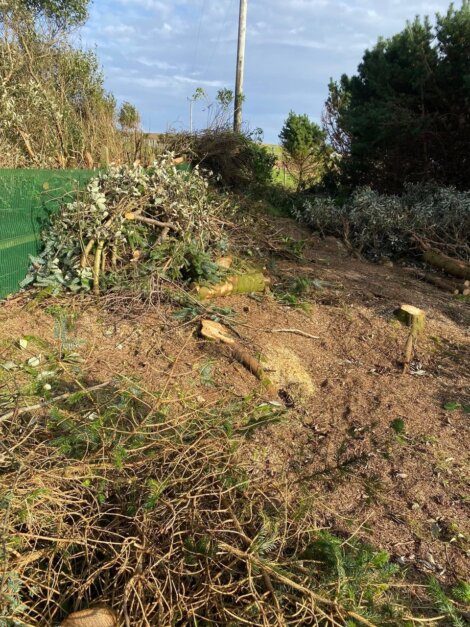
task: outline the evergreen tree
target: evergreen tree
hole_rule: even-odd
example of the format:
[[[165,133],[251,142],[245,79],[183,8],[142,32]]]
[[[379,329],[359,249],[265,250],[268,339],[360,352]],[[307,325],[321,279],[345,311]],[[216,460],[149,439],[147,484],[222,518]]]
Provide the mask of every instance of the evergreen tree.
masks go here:
[[[470,139],[470,0],[464,0],[460,9],[451,6],[445,16],[438,15],[434,29],[427,18],[423,20],[417,18],[400,33],[389,39],[381,39],[373,49],[366,51],[356,75],[349,77],[344,74],[339,83],[332,82],[324,116],[325,127],[331,142],[343,139],[342,180],[352,185],[368,184],[385,191],[400,191],[406,181],[424,181],[431,180],[464,188],[470,185],[470,160],[468,150]]]
[[[318,124],[310,120],[306,114],[300,115],[290,111],[279,136],[283,150],[286,167],[297,182],[298,190],[304,189],[318,179],[323,169],[325,150],[325,133]]]

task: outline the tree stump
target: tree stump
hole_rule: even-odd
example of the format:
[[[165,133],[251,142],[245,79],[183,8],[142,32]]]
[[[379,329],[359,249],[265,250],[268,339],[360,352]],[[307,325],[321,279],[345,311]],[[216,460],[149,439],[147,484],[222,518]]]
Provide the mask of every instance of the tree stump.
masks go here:
[[[410,329],[404,351],[403,368],[403,372],[407,371],[413,355],[418,336],[424,332],[425,324],[425,312],[415,306],[403,304],[395,312],[395,316],[399,321]]]

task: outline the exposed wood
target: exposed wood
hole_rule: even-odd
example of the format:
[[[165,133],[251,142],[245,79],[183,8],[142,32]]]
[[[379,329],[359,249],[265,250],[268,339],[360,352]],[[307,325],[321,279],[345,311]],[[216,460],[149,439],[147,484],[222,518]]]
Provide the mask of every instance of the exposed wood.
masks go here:
[[[426,262],[427,263],[432,266],[443,270],[449,274],[462,279],[466,280],[470,279],[470,264],[466,263],[465,261],[453,258],[443,254],[433,249],[428,249],[423,252],[423,257]]]
[[[267,288],[270,283],[270,279],[266,277],[260,272],[254,272],[230,277],[224,282],[211,286],[202,286],[196,285],[196,291],[201,300],[205,300],[234,294],[258,292],[262,292]]]
[[[93,291],[95,295],[99,295],[100,289],[99,284],[101,268],[101,261],[103,250],[104,245],[104,241],[100,240],[97,244],[96,249],[94,262],[93,273]]]
[[[227,330],[224,326],[219,323],[212,320],[204,319],[201,323],[201,335],[207,339],[209,339],[231,345],[235,345],[235,339],[231,337]]]
[[[409,327],[414,335],[417,336],[424,331],[425,321],[425,312],[422,310],[412,305],[402,304],[395,312],[396,318],[405,325]]]
[[[270,380],[267,376],[259,361],[256,359],[232,337],[225,327],[219,323],[206,319],[201,322],[201,335],[206,338],[227,345],[230,349],[231,356],[240,363],[256,377],[266,389],[270,395],[277,396],[277,391]]]
[[[152,218],[148,218],[140,215],[136,212],[129,212],[125,214],[125,219],[130,221],[134,220],[137,221],[154,226],[157,226],[163,229],[171,229],[175,231],[179,231],[178,227],[172,223],[160,221]]]
[[[70,614],[61,624],[61,627],[117,627],[117,617],[115,613],[112,609],[105,607],[98,607],[96,608],[91,608]]]
[[[88,257],[92,249],[95,244],[95,239],[91,239],[88,243],[83,251],[80,264],[82,269],[88,266]]]
[[[232,266],[233,262],[233,257],[229,256],[222,256],[215,260],[216,265],[220,267],[221,268],[228,269]]]
[[[422,310],[412,305],[403,304],[395,312],[396,318],[403,324],[410,328],[410,331],[405,346],[403,364],[403,372],[407,371],[413,355],[417,339],[423,332],[425,327],[425,312]]]

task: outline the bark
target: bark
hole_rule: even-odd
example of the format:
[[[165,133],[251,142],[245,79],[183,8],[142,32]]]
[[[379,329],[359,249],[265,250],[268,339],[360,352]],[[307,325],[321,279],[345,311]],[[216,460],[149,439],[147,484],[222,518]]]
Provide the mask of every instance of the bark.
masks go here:
[[[462,260],[456,259],[443,254],[433,249],[424,250],[423,256],[424,260],[430,265],[443,270],[449,274],[462,279],[466,280],[470,279],[470,264]]]
[[[196,285],[196,290],[200,299],[205,300],[235,294],[258,292],[263,292],[268,286],[271,281],[260,272],[253,272],[229,277],[225,282],[210,286],[202,286]]]

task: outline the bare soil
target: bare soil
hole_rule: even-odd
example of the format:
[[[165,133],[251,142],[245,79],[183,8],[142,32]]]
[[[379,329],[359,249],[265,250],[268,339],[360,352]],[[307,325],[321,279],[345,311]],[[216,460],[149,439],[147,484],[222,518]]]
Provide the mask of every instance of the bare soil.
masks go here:
[[[284,479],[292,498],[314,501],[319,524],[347,537],[353,535],[387,551],[419,577],[432,574],[446,585],[469,576],[470,524],[468,498],[469,438],[469,415],[464,411],[470,404],[468,367],[470,352],[468,303],[413,278],[401,265],[378,265],[352,257],[338,240],[319,238],[287,218],[260,217],[233,228],[233,237],[256,264],[264,265],[273,282],[272,292],[259,297],[237,296],[219,300],[216,305],[233,308],[233,324],[246,348],[261,358],[266,370],[284,391],[282,400],[290,407],[281,422],[254,430],[249,441],[255,472]],[[264,394],[258,380],[220,348],[197,337],[194,320],[184,323],[174,317],[174,308],[163,305],[131,318],[126,311],[116,313],[86,297],[67,300],[67,309],[76,311],[77,350],[97,382],[119,375],[144,381],[147,388],[163,391],[167,402],[178,402],[181,393],[209,405],[222,397],[241,398],[253,393]],[[27,294],[5,303],[0,310],[0,363],[9,358],[11,342],[29,334],[53,343],[58,341],[52,316]],[[402,303],[412,304],[426,311],[427,324],[409,373],[403,375],[401,363],[407,332],[393,317],[394,309]],[[280,296],[300,278],[309,278],[309,286],[295,307],[280,302]],[[316,338],[278,329],[299,330]]]

